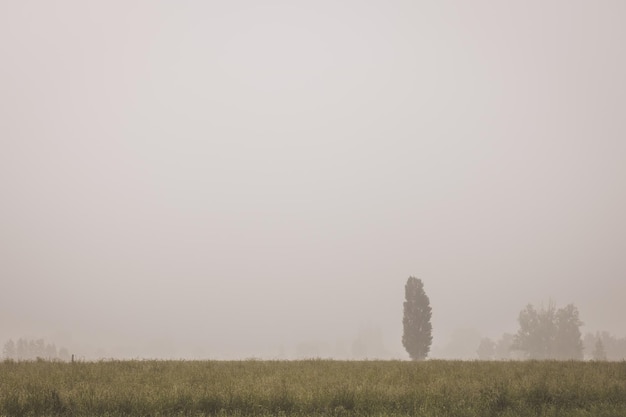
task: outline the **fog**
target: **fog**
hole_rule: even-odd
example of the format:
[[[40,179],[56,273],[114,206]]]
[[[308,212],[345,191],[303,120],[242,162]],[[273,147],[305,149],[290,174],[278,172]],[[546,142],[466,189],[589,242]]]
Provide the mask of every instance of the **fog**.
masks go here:
[[[480,338],[516,332],[518,312],[527,304],[576,304],[586,332],[603,330],[626,337],[626,79],[626,4],[622,1],[355,1],[164,1],[3,0],[0,6],[0,342],[21,337],[44,338],[84,358],[235,358],[360,357],[409,358],[401,344],[404,285],[410,274],[422,279],[433,310],[433,357],[473,357]]]

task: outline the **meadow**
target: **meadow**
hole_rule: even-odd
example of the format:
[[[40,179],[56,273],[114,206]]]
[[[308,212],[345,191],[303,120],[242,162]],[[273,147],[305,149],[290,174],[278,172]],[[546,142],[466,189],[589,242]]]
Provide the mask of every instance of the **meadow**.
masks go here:
[[[27,362],[0,361],[0,416],[284,416],[595,416],[626,416],[626,362],[490,362],[428,361],[421,362],[389,361],[332,361],[328,360],[274,361],[111,361],[70,363],[41,361]]]

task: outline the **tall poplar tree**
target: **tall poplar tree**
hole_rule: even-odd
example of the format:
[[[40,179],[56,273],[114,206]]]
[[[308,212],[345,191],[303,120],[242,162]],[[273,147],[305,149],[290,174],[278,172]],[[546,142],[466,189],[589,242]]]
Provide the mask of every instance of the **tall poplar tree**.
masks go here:
[[[412,360],[424,360],[428,355],[432,341],[432,331],[431,318],[432,312],[428,296],[425,294],[423,284],[421,280],[411,276],[409,277],[405,286],[405,295],[403,323],[403,332],[402,343]]]

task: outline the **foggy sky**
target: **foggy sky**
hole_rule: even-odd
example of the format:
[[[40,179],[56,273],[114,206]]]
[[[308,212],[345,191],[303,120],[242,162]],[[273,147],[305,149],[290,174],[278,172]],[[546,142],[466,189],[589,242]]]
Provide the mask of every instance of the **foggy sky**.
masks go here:
[[[382,336],[387,357],[407,357],[401,346],[403,287],[409,274],[422,278],[433,309],[434,352],[463,328],[490,338],[517,331],[517,314],[528,303],[577,304],[586,331],[606,330],[625,337],[626,295],[626,4],[622,1],[326,1],[164,1],[1,0],[0,11],[0,342],[19,337],[42,337],[79,353],[140,356],[236,358],[306,354],[310,345],[325,345],[329,356],[347,350],[360,335]]]

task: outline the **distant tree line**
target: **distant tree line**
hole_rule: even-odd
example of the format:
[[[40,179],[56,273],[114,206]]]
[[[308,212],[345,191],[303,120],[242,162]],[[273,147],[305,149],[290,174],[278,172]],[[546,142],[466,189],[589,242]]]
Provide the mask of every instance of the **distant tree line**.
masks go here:
[[[519,315],[518,320],[520,328],[514,338],[511,349],[523,352],[527,359],[583,360],[583,345],[581,337],[580,326],[584,323],[580,322],[578,308],[572,304],[557,310],[553,304],[538,310],[529,304]]]
[[[604,332],[590,333],[586,333],[583,340],[584,349],[586,354],[585,356],[589,359],[598,361],[602,361],[606,360],[611,361],[619,361],[626,360],[626,338],[617,338],[611,335],[609,332],[603,331]]]
[[[477,350],[479,360],[508,360],[512,359],[512,354],[511,352],[515,336],[509,333],[504,333],[499,340],[495,341],[489,338],[484,338],[481,340]]]
[[[537,309],[529,303],[518,315],[519,330],[515,335],[504,334],[499,341],[495,342],[488,338],[483,339],[478,347],[477,352],[479,359],[485,360],[529,359],[542,360],[582,360],[584,348],[580,330],[582,324],[577,307],[572,303],[558,310],[552,303],[546,308]]]
[[[580,328],[582,324],[577,307],[572,303],[558,310],[554,304],[550,303],[547,308],[538,309],[529,303],[518,315],[519,329],[515,335],[505,333],[497,342],[487,338],[482,339],[476,351],[480,360],[530,359],[537,360],[583,360],[585,345],[593,345],[593,359],[604,360],[609,358],[609,349],[611,353],[611,358],[617,358],[623,350],[622,342],[607,335],[586,336],[584,346]],[[402,343],[412,360],[424,360],[428,356],[432,340],[432,327],[431,323],[432,311],[429,298],[425,292],[422,280],[410,276],[405,286],[405,294]],[[623,344],[626,348],[626,339]]]
[[[62,346],[59,350],[53,343],[46,343],[44,339],[26,339],[20,338],[15,343],[12,339],[5,343],[2,353],[4,359],[17,360],[35,360],[39,359],[48,360],[70,361],[71,357],[67,349]]]
[[[626,339],[615,339],[607,333],[592,335],[586,335],[584,343],[580,329],[583,323],[580,319],[577,307],[573,303],[559,309],[551,302],[547,308],[536,308],[530,303],[518,315],[519,330],[514,335],[506,333],[497,341],[486,338],[482,339],[476,351],[480,360],[500,360],[521,359],[544,360],[584,360],[585,352],[591,352],[591,360],[619,360],[626,357]],[[422,280],[410,276],[405,286],[405,294],[402,343],[412,360],[423,360],[427,358],[432,341],[432,327],[431,323],[432,311],[429,298],[425,292]]]
[[[582,324],[577,307],[572,304],[558,310],[552,303],[546,308],[538,309],[529,304],[520,313],[518,317],[519,329],[515,335],[505,333],[498,342],[486,337],[482,339],[476,351],[480,360],[542,359],[557,360],[581,360],[586,359],[600,361],[606,360],[613,361],[626,360],[626,338],[617,338],[606,332],[588,333],[582,338],[580,328]]]

